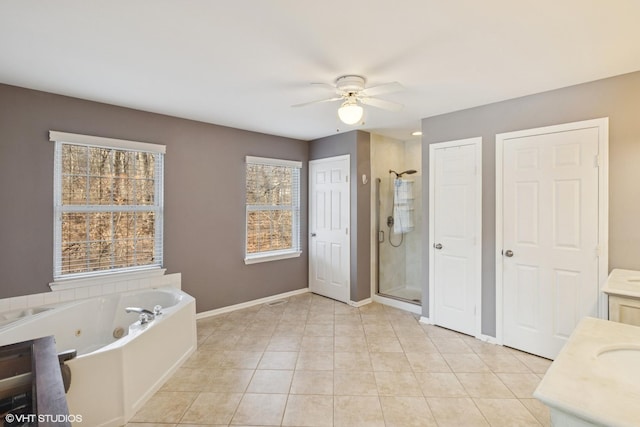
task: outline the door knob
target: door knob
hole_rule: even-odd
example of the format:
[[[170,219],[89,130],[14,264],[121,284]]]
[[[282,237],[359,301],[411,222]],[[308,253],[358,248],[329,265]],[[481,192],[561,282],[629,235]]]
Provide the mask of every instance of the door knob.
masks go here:
[[[442,244],[438,243],[436,244],[434,244],[433,247],[438,250],[442,249],[443,248]]]
[[[512,250],[508,250],[504,252],[504,255],[507,257],[513,257],[514,253]]]

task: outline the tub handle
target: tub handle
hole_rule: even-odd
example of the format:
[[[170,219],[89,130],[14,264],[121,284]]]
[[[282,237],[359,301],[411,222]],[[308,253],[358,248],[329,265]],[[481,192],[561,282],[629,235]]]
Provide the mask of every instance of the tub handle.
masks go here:
[[[155,305],[153,309],[153,312],[155,316],[161,315],[162,313],[162,306],[160,305]]]

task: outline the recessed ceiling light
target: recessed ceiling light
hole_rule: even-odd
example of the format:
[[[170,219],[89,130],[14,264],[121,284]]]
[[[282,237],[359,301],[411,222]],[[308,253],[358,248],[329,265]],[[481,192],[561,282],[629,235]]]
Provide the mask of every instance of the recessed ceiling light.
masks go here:
[[[415,136],[421,136],[422,134],[422,132],[420,131],[415,131],[410,135]]]

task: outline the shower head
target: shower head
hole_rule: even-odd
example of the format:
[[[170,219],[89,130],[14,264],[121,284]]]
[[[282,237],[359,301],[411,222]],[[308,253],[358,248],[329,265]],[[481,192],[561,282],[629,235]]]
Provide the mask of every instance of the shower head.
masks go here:
[[[417,170],[410,169],[399,173],[393,170],[389,170],[389,173],[392,173],[396,175],[396,178],[399,178],[406,174],[409,175],[417,173]]]

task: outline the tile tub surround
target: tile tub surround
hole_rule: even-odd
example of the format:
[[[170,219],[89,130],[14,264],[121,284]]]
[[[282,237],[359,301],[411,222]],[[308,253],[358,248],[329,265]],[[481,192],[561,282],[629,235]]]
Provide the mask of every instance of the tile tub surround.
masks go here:
[[[534,396],[551,408],[551,417],[557,417],[558,423],[572,421],[574,425],[637,426],[640,419],[640,409],[638,402],[640,391],[638,355],[622,362],[608,361],[604,355],[631,349],[640,356],[640,331],[639,327],[594,318],[585,318],[578,325],[535,391]],[[635,366],[624,363],[636,361]]]
[[[413,314],[376,303],[356,308],[308,293],[288,298],[286,303],[274,306],[263,305],[197,320],[199,349],[132,419],[128,427],[224,425],[341,426],[472,426],[550,425],[548,409],[530,395],[551,362],[516,350],[485,343],[474,338],[431,325],[421,324]]]

